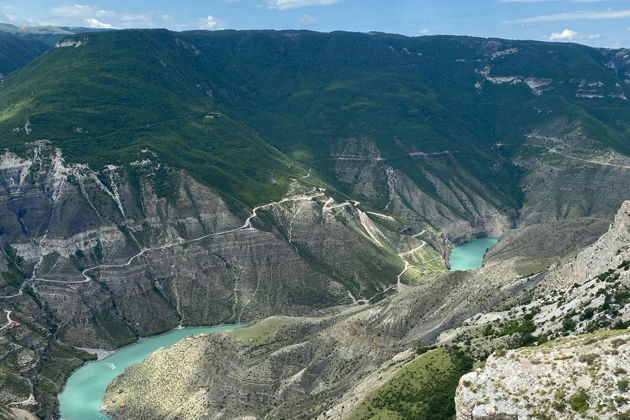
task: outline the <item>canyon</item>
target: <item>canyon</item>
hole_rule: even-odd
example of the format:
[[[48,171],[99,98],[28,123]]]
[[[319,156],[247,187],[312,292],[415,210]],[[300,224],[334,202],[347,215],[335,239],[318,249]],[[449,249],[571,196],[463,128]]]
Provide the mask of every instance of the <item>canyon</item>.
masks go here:
[[[22,408],[43,419],[58,415],[57,395],[71,372],[96,355],[181,327],[246,323],[243,329],[188,339],[156,353],[115,380],[106,401],[120,388],[129,389],[126,408],[108,407],[115,418],[198,418],[205,415],[305,418],[360,418],[387,410],[403,413],[390,394],[421,386],[404,381],[439,364],[446,374],[435,395],[448,394],[444,408],[471,407],[499,392],[485,385],[483,362],[508,363],[495,353],[562,337],[625,327],[625,273],[630,160],[628,141],[630,60],[626,50],[593,49],[581,45],[447,36],[407,37],[387,34],[323,33],[304,31],[205,31],[126,30],[68,34],[45,47],[32,40],[13,38],[6,48],[22,61],[0,57],[8,72],[0,88],[0,273],[0,308],[7,317],[0,326],[1,409]],[[501,238],[487,254],[484,267],[470,271],[448,271],[452,248],[481,238]],[[475,366],[478,394],[465,393],[456,381]]]

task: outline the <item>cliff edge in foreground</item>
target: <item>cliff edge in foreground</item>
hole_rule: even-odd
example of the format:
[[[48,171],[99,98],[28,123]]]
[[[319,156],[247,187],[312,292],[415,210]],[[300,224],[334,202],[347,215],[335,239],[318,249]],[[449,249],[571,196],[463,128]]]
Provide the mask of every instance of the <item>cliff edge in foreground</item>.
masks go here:
[[[627,330],[619,331],[603,331],[554,341],[538,347],[528,347],[506,352],[496,351],[487,361],[484,367],[461,377],[456,395],[457,420],[542,419],[624,419],[630,417],[630,404],[628,400],[630,361],[630,334]]]

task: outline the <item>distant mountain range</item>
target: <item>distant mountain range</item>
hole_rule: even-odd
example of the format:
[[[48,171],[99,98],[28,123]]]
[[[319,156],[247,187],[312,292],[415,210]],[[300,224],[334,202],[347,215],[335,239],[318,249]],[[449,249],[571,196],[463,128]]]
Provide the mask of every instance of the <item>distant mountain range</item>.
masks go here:
[[[82,33],[103,31],[105,29],[93,28],[57,26],[47,25],[49,26],[18,26],[6,23],[0,23],[0,34],[5,35],[9,35],[24,39],[40,41],[52,47],[61,39],[69,35]]]

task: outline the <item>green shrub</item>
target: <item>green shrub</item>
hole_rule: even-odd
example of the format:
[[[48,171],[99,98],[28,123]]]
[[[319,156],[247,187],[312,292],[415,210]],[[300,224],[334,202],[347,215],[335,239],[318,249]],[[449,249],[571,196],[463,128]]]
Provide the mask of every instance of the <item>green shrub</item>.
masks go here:
[[[592,318],[595,313],[595,308],[588,308],[584,310],[580,316],[580,320],[588,320]]]
[[[614,339],[611,344],[612,344],[612,346],[616,348],[622,345],[626,342],[624,339],[622,339],[616,338],[618,339]]]
[[[416,355],[421,355],[431,350],[435,350],[435,346],[424,347],[420,346],[421,347],[416,347],[415,351],[416,353]]]
[[[487,324],[483,332],[483,336],[486,337],[494,335],[495,332],[491,324]]]
[[[629,411],[625,411],[627,412],[617,414],[616,419],[619,420],[630,420],[630,409]]]
[[[589,406],[589,397],[587,393],[584,389],[580,389],[580,390],[571,396],[569,400],[570,405],[573,410],[581,414],[583,414],[588,410]]]
[[[538,345],[544,344],[545,343],[549,340],[548,335],[541,335],[537,337],[536,341]]]
[[[564,413],[566,408],[566,404],[563,402],[559,401],[555,401],[552,403],[552,407],[557,411],[560,413]]]
[[[576,325],[575,321],[573,320],[572,316],[568,315],[564,318],[562,325],[565,332],[570,332],[574,330]]]
[[[586,354],[582,355],[579,357],[579,361],[586,364],[591,365],[600,357],[599,355],[594,353],[589,353],[591,354]]]
[[[499,349],[495,351],[495,356],[498,357],[502,357],[506,355],[507,354],[507,350],[502,348]]]

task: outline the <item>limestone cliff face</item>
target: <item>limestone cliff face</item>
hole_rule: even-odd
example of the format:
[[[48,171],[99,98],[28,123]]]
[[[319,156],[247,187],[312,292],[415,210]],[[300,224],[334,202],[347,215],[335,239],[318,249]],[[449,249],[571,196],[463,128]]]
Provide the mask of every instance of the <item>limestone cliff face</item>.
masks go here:
[[[372,298],[395,285],[404,264],[397,252],[417,247],[417,255],[440,257],[419,238],[411,237],[425,225],[402,225],[392,217],[363,211],[359,202],[335,202],[321,189],[295,184],[284,199],[258,207],[253,214],[232,210],[220,196],[181,171],[164,167],[159,158],[146,150],[128,169],[109,166],[99,173],[79,164],[67,165],[60,151],[38,141],[26,158],[7,152],[0,158],[2,248],[5,253],[0,269],[5,273],[0,281],[0,306],[13,308],[32,321],[54,326],[56,338],[80,346],[109,348],[144,335],[152,334],[178,326],[237,322],[278,314],[300,315],[335,305]],[[25,310],[33,296],[45,310],[45,320]]]
[[[382,203],[387,211],[407,219],[427,220],[442,232],[446,239],[461,242],[474,239],[478,235],[498,237],[511,228],[513,212],[505,209],[499,203],[501,199],[493,189],[465,171],[465,167],[454,161],[457,151],[426,154],[408,145],[405,158],[414,160],[418,168],[417,180],[411,179],[407,174],[396,167],[396,158],[384,158],[375,142],[368,139],[351,138],[338,140],[332,144],[330,153],[331,169],[340,184],[346,186],[353,196],[366,197],[373,202]],[[420,186],[418,179],[424,179],[425,185]],[[447,178],[443,177],[444,172],[451,174]]]
[[[615,217],[614,221],[608,232],[592,245],[586,248],[569,261],[560,265],[547,276],[547,283],[566,287],[574,283],[582,283],[611,268],[615,268],[625,260],[630,259],[630,201],[625,201]]]
[[[538,347],[515,350],[491,356],[483,367],[462,377],[456,394],[457,420],[496,420],[534,418],[575,419],[598,418],[620,418],[630,412],[630,405],[627,399],[630,346],[630,334],[627,330],[615,332],[601,332],[558,340]]]

